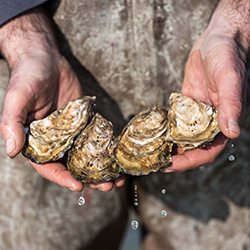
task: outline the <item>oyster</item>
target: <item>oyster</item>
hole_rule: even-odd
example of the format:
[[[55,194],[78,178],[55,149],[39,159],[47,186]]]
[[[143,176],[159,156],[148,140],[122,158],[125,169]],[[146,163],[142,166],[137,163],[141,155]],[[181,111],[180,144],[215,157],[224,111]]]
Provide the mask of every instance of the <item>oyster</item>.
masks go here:
[[[68,169],[74,179],[86,183],[93,183],[112,180],[118,177],[124,173],[118,165],[117,165],[113,155],[113,151],[115,146],[115,138],[113,132],[113,125],[100,115],[101,114],[96,113],[91,122],[81,133],[76,139],[72,148],[69,152],[68,162],[67,163]]]
[[[30,125],[29,131],[28,131],[25,145],[22,151],[23,155],[28,158],[32,161],[36,163],[43,163],[49,161],[54,161],[62,157],[67,150],[72,146],[74,138],[86,125],[88,121],[92,106],[95,100],[95,97],[89,97],[87,96],[82,98],[78,98],[69,102],[69,103],[59,110],[55,111],[45,118],[40,120],[33,121]]]
[[[133,118],[124,129],[118,139],[118,143],[115,149],[115,155],[117,162],[122,168],[124,172],[133,175],[146,175],[152,172],[156,172],[160,168],[169,165],[171,162],[172,143],[169,143],[166,139],[168,135],[168,127],[167,112],[159,105],[154,105],[154,106],[140,113]]]
[[[170,126],[170,134],[168,138],[169,141],[175,143],[180,147],[181,147],[185,150],[193,149],[194,148],[203,146],[212,141],[215,137],[220,131],[218,124],[217,117],[217,109],[205,103],[182,95],[178,93],[172,93],[170,96],[170,109],[168,113],[168,117]]]

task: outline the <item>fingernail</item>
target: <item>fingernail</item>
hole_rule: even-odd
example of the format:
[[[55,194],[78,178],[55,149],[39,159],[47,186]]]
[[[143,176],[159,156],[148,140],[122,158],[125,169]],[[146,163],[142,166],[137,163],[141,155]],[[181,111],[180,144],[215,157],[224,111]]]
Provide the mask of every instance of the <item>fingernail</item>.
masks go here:
[[[238,122],[235,121],[231,119],[228,121],[228,127],[229,131],[240,134],[241,132],[240,133],[240,128]]]
[[[16,147],[16,143],[14,138],[13,137],[9,137],[11,138],[7,139],[6,144],[6,151],[7,155],[11,154],[15,149]]]
[[[98,190],[103,191],[101,192],[106,192],[111,190],[112,188],[111,189],[109,185],[108,187],[106,183],[101,183],[103,184],[98,185]]]
[[[123,178],[121,177],[115,180],[115,185],[119,187],[123,186],[125,182]]]
[[[106,191],[104,187],[100,186],[102,187],[98,187],[98,190],[104,192]]]
[[[172,173],[176,171],[173,170],[167,169],[162,171],[165,173]]]

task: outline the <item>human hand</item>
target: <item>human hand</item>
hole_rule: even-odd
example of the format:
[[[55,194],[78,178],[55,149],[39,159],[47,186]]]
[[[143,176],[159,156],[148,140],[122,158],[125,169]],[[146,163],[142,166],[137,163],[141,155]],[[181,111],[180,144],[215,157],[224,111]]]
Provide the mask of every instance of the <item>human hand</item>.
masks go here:
[[[11,157],[16,156],[21,150],[25,141],[24,125],[29,123],[33,120],[43,118],[51,112],[62,107],[69,101],[83,95],[79,81],[68,63],[65,59],[59,52],[48,20],[46,16],[40,8],[36,8],[14,19],[0,28],[0,47],[9,65],[11,73],[8,87],[5,94],[3,111],[0,126],[0,130],[6,143],[6,153]],[[73,179],[63,163],[59,161],[42,164],[31,163],[40,175],[64,187],[77,191],[82,190],[83,184]],[[91,184],[90,187],[96,189],[100,189],[104,191],[108,191],[112,189],[114,185],[121,186],[124,184],[124,178],[119,178],[115,181],[96,184]]]
[[[249,47],[249,30],[250,26],[248,16],[250,5],[246,0],[238,1],[239,6],[233,1],[222,0],[213,15],[209,25],[205,32],[195,43],[191,51],[186,64],[184,80],[182,88],[182,94],[205,102],[215,106],[218,110],[218,120],[219,126],[223,134],[219,135],[212,145],[207,146],[203,149],[196,149],[192,151],[183,152],[179,147],[173,157],[173,164],[169,167],[162,170],[164,172],[176,171],[181,172],[193,168],[212,163],[225,147],[229,137],[233,139],[240,136],[240,123],[244,109],[246,85],[246,63]]]

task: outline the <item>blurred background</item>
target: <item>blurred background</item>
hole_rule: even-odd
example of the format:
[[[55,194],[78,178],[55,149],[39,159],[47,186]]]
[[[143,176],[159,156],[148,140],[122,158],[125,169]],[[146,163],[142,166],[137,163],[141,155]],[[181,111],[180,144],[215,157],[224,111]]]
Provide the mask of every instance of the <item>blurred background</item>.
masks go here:
[[[212,165],[179,174],[173,173],[167,174],[157,173],[135,178],[128,177],[126,187],[106,193],[87,189],[83,194],[86,202],[82,207],[76,203],[81,194],[64,189],[40,177],[22,155],[10,160],[5,154],[5,145],[3,139],[0,140],[0,165],[1,169],[0,188],[1,201],[0,210],[0,249],[51,249],[78,249],[93,250],[97,249],[142,250],[173,250],[177,249],[198,250],[202,249],[225,250],[246,250],[250,248],[250,113],[248,101],[240,138],[230,141],[225,150]],[[131,117],[155,103],[168,107],[168,98],[171,92],[180,92],[186,59],[193,44],[205,29],[217,1],[193,0],[187,1],[161,0],[139,0],[75,1],[63,0],[54,2],[49,7],[53,16],[55,29],[60,49],[72,66],[80,80],[85,94],[97,96],[97,104],[95,109],[114,124],[117,136]],[[2,101],[9,77],[8,67],[3,58],[0,62],[0,97]],[[246,97],[249,101],[249,90]]]

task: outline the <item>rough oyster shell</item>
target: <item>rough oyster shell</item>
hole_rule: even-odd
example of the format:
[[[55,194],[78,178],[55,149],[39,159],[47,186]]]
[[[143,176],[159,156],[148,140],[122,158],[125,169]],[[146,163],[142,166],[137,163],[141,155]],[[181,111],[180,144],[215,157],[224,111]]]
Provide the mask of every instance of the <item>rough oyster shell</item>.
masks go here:
[[[170,164],[171,160],[172,143],[167,142],[166,138],[168,133],[168,127],[167,112],[162,109],[160,105],[154,105],[154,106],[140,113],[133,118],[124,129],[118,139],[118,143],[115,149],[115,156],[118,163],[126,173],[133,175],[146,175],[151,172],[155,172],[161,168]]]
[[[217,117],[217,109],[205,103],[182,95],[178,93],[172,93],[170,96],[170,109],[168,113],[168,117],[170,126],[170,134],[168,140],[176,144],[181,147],[185,150],[191,149],[203,146],[208,143],[211,142],[220,131],[218,124]]]
[[[104,181],[109,181],[119,177],[123,172],[119,166],[117,165],[113,155],[113,150],[115,146],[115,138],[113,132],[113,125],[100,115],[101,114],[96,113],[91,122],[81,133],[76,139],[72,148],[69,152],[69,156],[67,165],[69,171],[74,179],[86,183],[94,183]]]
[[[88,121],[92,106],[95,100],[95,97],[91,97],[85,96],[86,97],[76,99],[71,101],[61,109],[56,111],[52,113],[44,119],[34,121],[30,124],[30,128],[26,138],[26,142],[22,152],[23,155],[28,158],[32,161],[36,163],[43,163],[49,161],[54,161],[62,157],[67,150],[72,146],[74,138],[86,125]]]

